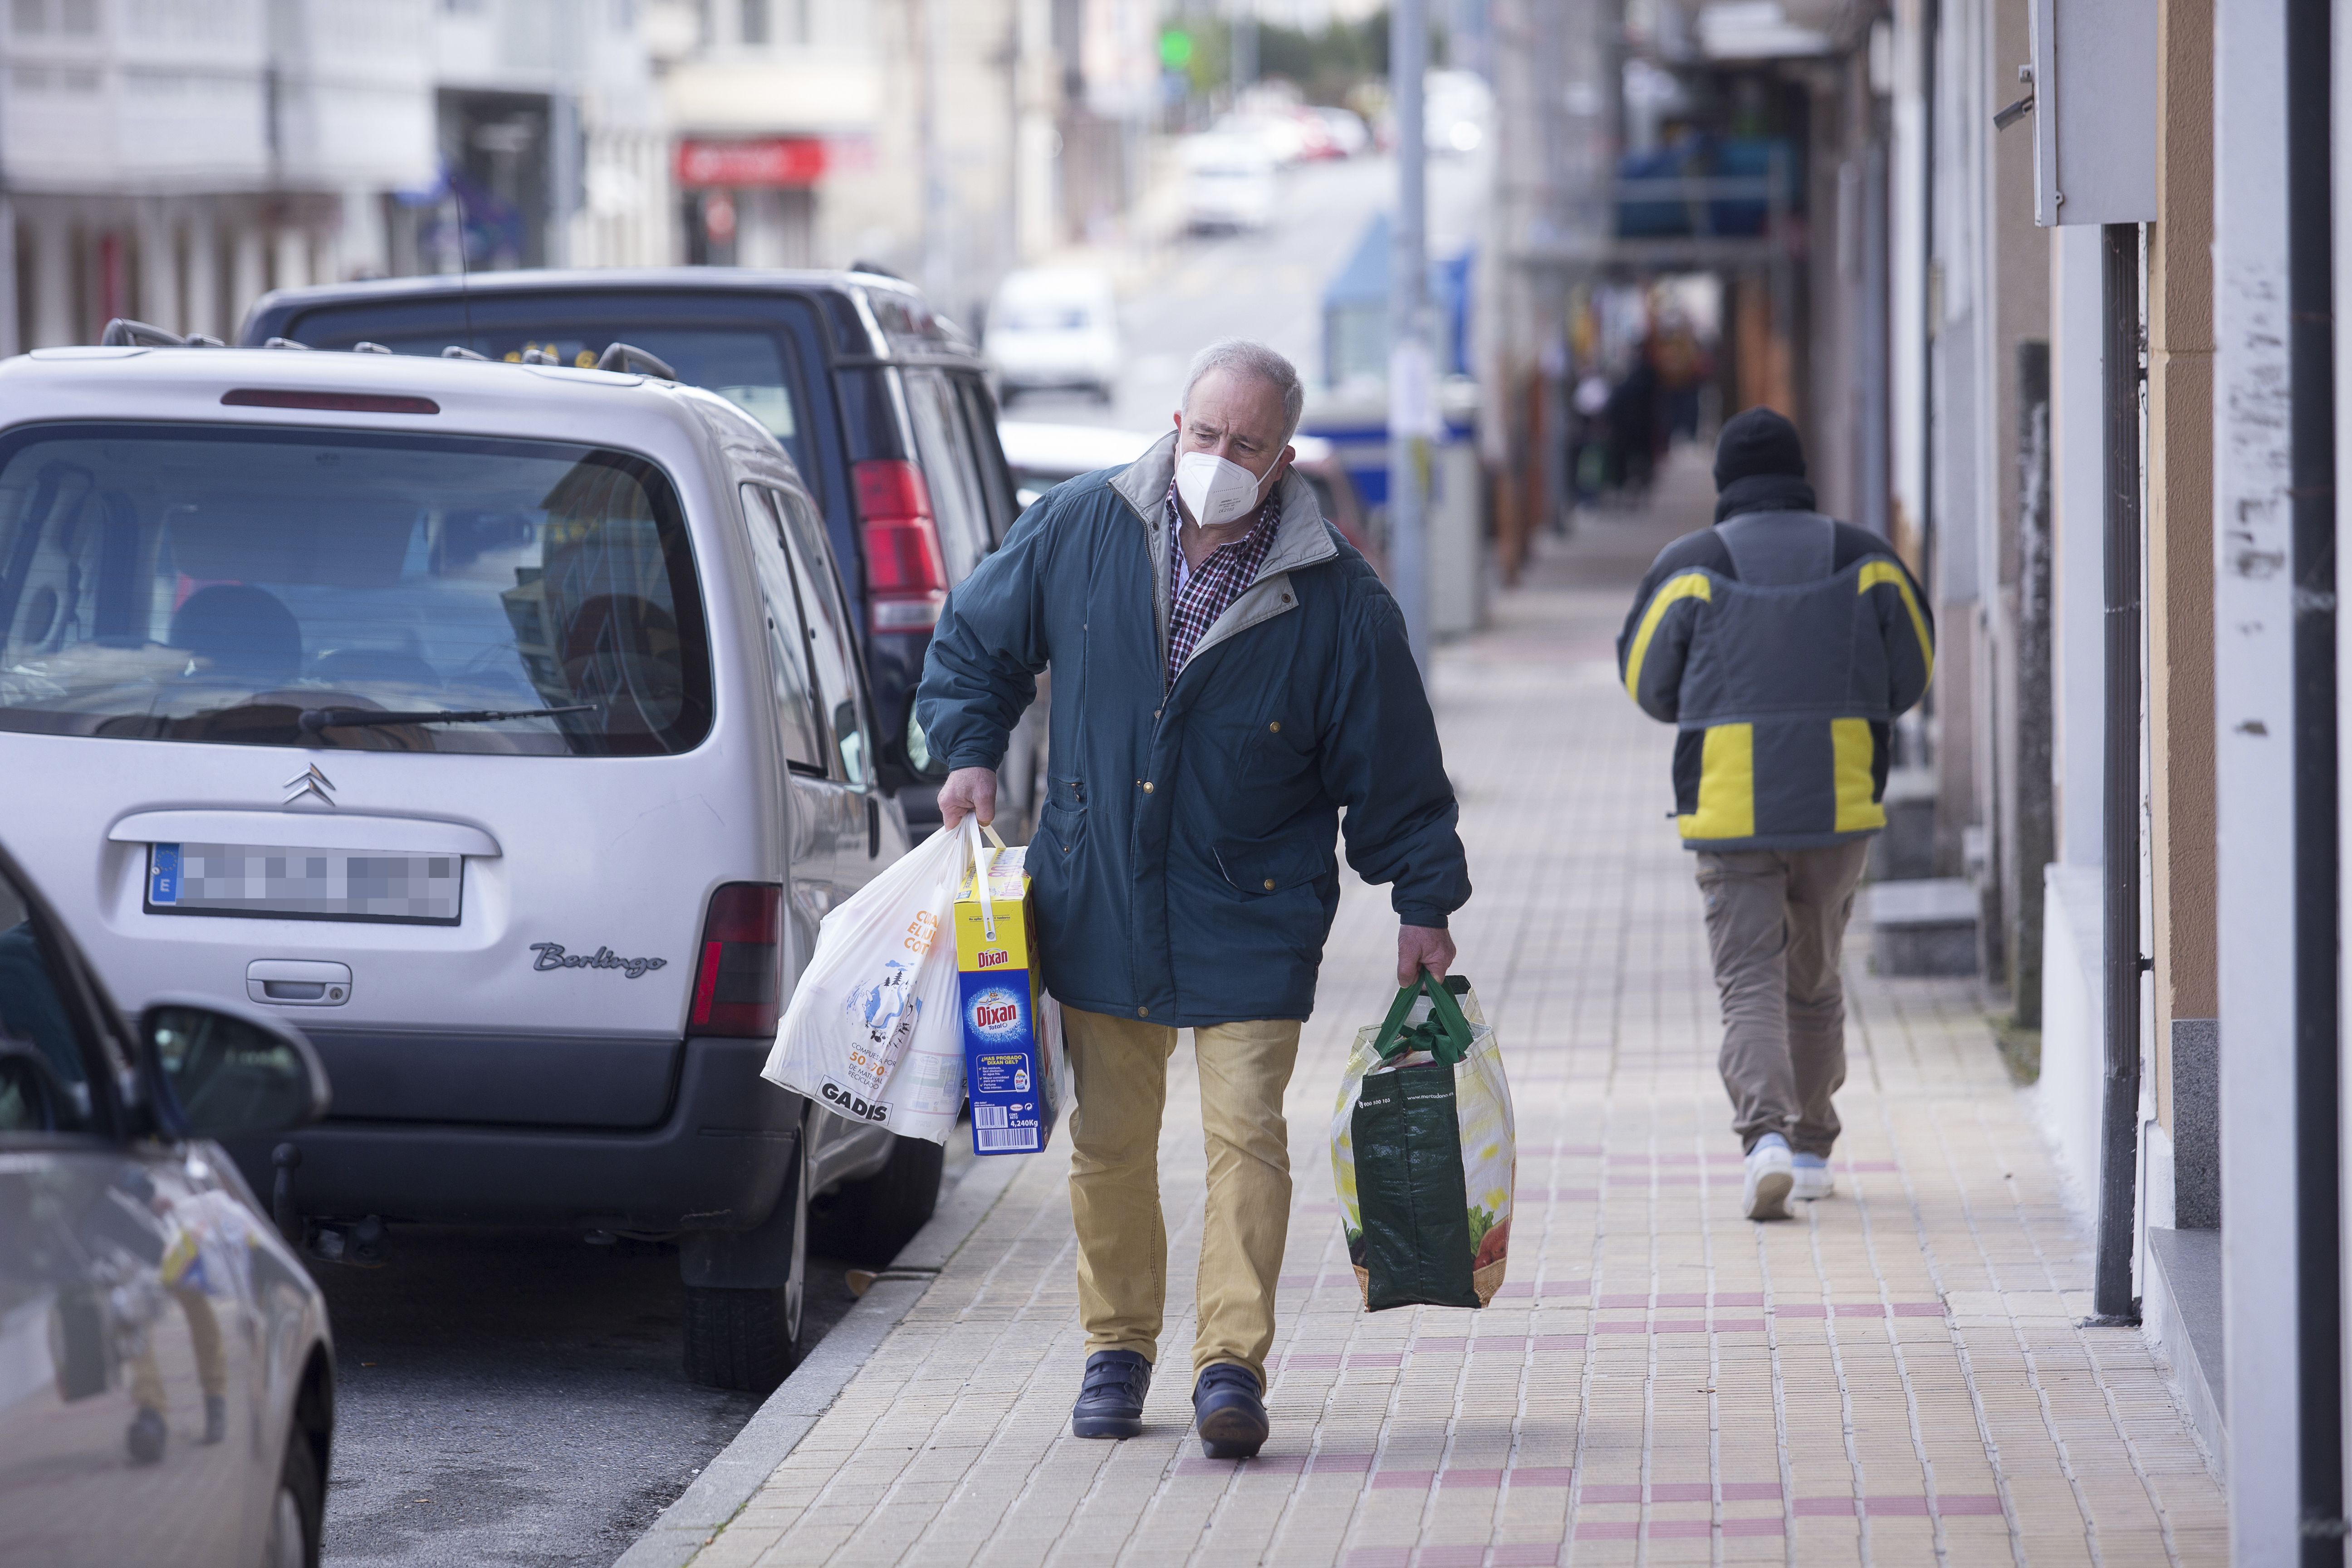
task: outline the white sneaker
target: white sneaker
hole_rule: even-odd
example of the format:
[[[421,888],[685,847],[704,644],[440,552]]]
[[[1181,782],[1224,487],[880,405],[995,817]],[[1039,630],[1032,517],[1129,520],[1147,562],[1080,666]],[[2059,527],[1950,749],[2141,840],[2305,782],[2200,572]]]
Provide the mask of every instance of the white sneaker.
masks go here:
[[[1754,1221],[1788,1218],[1786,1204],[1793,1184],[1792,1158],[1789,1148],[1776,1138],[1758,1144],[1746,1157],[1742,1207],[1743,1215]]]
[[[1822,1156],[1800,1154],[1792,1157],[1793,1181],[1790,1197],[1798,1201],[1812,1201],[1831,1197],[1835,1191],[1833,1173]]]

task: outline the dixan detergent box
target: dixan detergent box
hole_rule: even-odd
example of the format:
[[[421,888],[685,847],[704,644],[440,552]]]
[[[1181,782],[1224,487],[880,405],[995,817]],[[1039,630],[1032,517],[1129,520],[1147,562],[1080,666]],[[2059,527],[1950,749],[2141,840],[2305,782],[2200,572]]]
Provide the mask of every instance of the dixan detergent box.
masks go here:
[[[1035,965],[1035,932],[1023,847],[1001,850],[990,858],[985,904],[976,877],[968,870],[959,889],[954,912],[967,1089],[972,1112],[974,1152],[980,1155],[1035,1152],[1045,1148],[1066,1092],[1058,1005],[1045,994]]]

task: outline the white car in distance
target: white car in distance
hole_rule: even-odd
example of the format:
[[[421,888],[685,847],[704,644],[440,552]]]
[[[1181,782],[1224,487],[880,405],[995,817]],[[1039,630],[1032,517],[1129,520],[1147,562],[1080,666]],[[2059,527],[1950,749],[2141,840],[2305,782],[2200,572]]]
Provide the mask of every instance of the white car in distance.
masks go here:
[[[1052,488],[1077,476],[1134,462],[1160,437],[1158,433],[1089,426],[1004,420],[999,422],[998,434],[1013,476],[1019,505],[1024,511]]]
[[[1196,233],[1263,229],[1271,222],[1278,193],[1276,159],[1255,137],[1211,133],[1189,138],[1183,144],[1183,210],[1187,228]]]
[[[1120,355],[1115,292],[1108,274],[1090,268],[1040,268],[1011,272],[998,288],[985,323],[983,353],[997,375],[1000,402],[1007,404],[1024,392],[1077,389],[1106,405],[1112,400]]]

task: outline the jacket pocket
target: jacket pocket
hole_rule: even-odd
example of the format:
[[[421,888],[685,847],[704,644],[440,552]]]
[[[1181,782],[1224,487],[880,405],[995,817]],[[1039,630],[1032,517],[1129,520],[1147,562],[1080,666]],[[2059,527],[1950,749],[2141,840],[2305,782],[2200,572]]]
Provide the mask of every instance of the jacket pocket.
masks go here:
[[[1696,814],[1702,766],[1704,731],[1685,728],[1676,733],[1672,765],[1672,777],[1675,801],[1675,816],[1686,818]]]
[[[1064,781],[1055,780],[1052,797],[1039,813],[1037,840],[1053,847],[1062,858],[1073,855],[1083,839],[1086,819],[1085,808],[1066,804],[1060,791]]]
[[[1271,841],[1222,840],[1211,848],[1221,872],[1231,886],[1244,894],[1262,898],[1295,888],[1310,885],[1337,872],[1334,847],[1294,839]]]

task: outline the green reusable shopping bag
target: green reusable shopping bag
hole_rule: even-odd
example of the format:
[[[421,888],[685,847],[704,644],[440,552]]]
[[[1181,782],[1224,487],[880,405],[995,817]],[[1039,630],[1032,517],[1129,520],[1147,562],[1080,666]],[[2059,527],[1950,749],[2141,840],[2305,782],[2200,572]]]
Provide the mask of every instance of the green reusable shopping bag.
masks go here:
[[[1363,1073],[1349,1123],[1358,1226],[1349,1238],[1370,1311],[1413,1304],[1477,1308],[1485,1303],[1474,1275],[1481,1238],[1473,1235],[1455,1075],[1474,1048],[1474,1033],[1454,996],[1468,992],[1467,981],[1455,977],[1439,984],[1425,971],[1419,984],[1402,990],[1372,1044],[1381,1064],[1396,1063],[1412,1055],[1433,1058],[1417,1065],[1384,1066]],[[1426,1016],[1415,1024],[1408,1016],[1423,994],[1431,1002]]]

